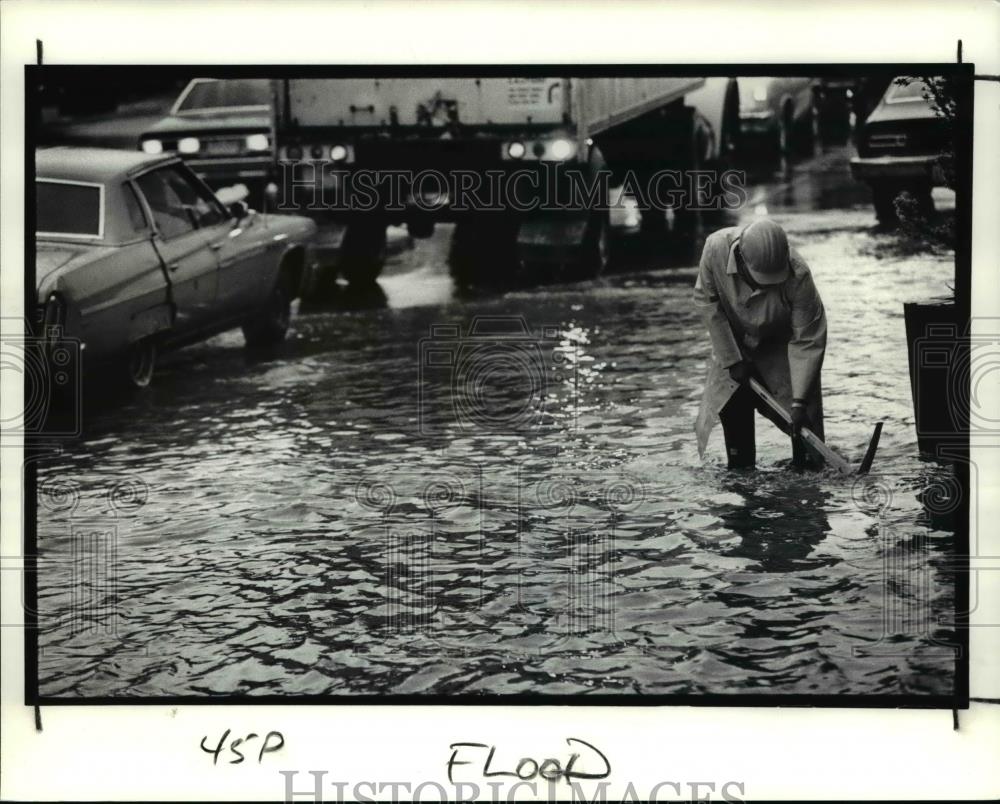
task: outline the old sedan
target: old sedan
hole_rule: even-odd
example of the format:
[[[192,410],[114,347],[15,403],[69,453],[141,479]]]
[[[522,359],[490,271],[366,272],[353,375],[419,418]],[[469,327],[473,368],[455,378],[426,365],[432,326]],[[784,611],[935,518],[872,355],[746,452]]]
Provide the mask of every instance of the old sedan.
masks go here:
[[[274,174],[271,83],[266,79],[229,79],[195,78],[184,88],[168,114],[140,137],[140,149],[149,154],[180,153],[190,167],[213,188],[242,183],[248,186],[254,203],[265,203],[264,189]]]
[[[227,206],[177,157],[107,149],[58,147],[36,151],[36,295],[46,330],[80,342],[87,366],[111,360],[131,386],[144,387],[151,381],[158,350],[189,343],[240,325],[248,346],[262,346],[282,341],[289,324],[290,306],[312,265],[311,242],[316,226],[309,218],[255,213],[240,199]]]

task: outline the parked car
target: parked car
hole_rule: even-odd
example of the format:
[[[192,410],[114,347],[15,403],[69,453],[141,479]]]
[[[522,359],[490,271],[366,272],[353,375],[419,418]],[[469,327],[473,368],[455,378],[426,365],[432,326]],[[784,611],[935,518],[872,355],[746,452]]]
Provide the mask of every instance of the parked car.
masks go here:
[[[229,79],[195,78],[184,88],[168,114],[140,137],[139,148],[149,154],[180,153],[191,168],[213,188],[243,183],[249,187],[252,201],[260,206],[264,200],[264,189],[274,176],[274,143],[272,113],[272,88],[269,79]]]
[[[745,148],[755,150],[761,146],[773,153],[788,154],[796,145],[809,146],[819,137],[818,83],[814,78],[800,77],[743,77],[738,79],[740,107],[741,135]]]
[[[928,211],[932,210],[931,189],[946,184],[940,158],[952,149],[950,134],[945,119],[936,113],[927,99],[928,87],[923,81],[914,79],[902,84],[897,78],[890,85],[865,121],[857,138],[857,155],[850,162],[851,172],[855,179],[868,183],[872,190],[876,217],[882,224],[890,224],[896,220],[894,201],[901,192],[908,191],[913,195],[919,206]]]
[[[280,343],[289,325],[290,304],[313,266],[310,242],[317,229],[311,219],[255,213],[238,196],[227,206],[175,155],[149,155],[131,151],[93,148],[58,147],[36,151],[36,282],[39,319],[46,323],[46,331],[79,340],[87,366],[111,360],[131,386],[146,387],[152,378],[158,350],[192,342],[240,325],[248,347]]]

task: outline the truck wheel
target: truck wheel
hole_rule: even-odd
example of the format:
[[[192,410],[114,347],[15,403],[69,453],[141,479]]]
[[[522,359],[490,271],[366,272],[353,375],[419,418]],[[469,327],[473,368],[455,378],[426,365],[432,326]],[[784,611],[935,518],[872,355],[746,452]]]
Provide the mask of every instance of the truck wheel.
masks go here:
[[[149,338],[144,338],[131,346],[126,356],[122,369],[122,378],[127,387],[134,390],[143,389],[150,385],[155,369],[157,353],[155,343]]]
[[[341,256],[341,271],[347,281],[353,285],[370,285],[374,283],[384,267],[387,251],[386,223],[383,219],[358,221],[349,225],[342,247]]]
[[[607,267],[610,257],[610,229],[608,215],[603,212],[592,214],[588,222],[581,253],[574,272],[576,278],[590,279],[599,277]]]
[[[279,277],[264,307],[256,314],[241,325],[246,346],[252,349],[277,345],[284,340],[290,321],[290,300],[282,277]]]
[[[448,262],[450,274],[457,287],[465,287],[476,283],[502,284],[512,280],[517,264],[516,247],[518,226],[516,218],[504,217],[496,218],[485,214],[479,219],[462,220],[456,223],[449,248]]]
[[[475,251],[472,244],[473,238],[470,233],[471,225],[464,222],[460,222],[455,226],[449,246],[448,259],[449,273],[455,285],[461,289],[473,284],[475,277]]]

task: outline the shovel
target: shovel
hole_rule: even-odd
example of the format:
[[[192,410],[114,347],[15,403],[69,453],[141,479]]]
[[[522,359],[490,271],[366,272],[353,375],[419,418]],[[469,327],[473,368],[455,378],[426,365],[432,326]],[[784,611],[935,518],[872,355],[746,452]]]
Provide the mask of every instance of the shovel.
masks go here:
[[[840,473],[846,475],[863,475],[868,473],[874,460],[884,422],[877,422],[864,457],[859,466],[855,468],[845,459],[835,452],[807,427],[801,429],[801,438],[807,447],[826,463],[832,466]],[[750,377],[749,386],[769,408],[791,427],[791,417],[789,413],[757,379]]]

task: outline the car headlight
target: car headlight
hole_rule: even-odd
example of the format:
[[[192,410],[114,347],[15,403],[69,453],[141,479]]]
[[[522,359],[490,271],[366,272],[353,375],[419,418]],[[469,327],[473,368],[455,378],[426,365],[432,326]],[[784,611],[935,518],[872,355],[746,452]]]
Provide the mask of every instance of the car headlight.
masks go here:
[[[163,144],[161,140],[157,139],[147,139],[142,141],[141,147],[144,152],[151,155],[157,155],[163,153]]]
[[[759,85],[754,87],[752,94],[752,96],[755,102],[762,103],[767,101],[767,87]]]
[[[574,143],[567,139],[556,139],[551,143],[550,150],[551,156],[555,159],[561,161],[565,160],[571,157],[574,151]]]
[[[178,142],[178,152],[188,154],[198,152],[200,148],[200,141],[195,137],[183,137]]]
[[[344,145],[336,144],[330,148],[330,158],[334,161],[342,161],[346,159],[348,155],[348,150]]]
[[[524,157],[526,150],[524,143],[519,141],[515,141],[508,144],[507,151],[508,156],[513,159],[520,159]]]
[[[246,149],[253,151],[265,151],[269,149],[270,145],[267,135],[262,133],[248,135],[246,138]]]

